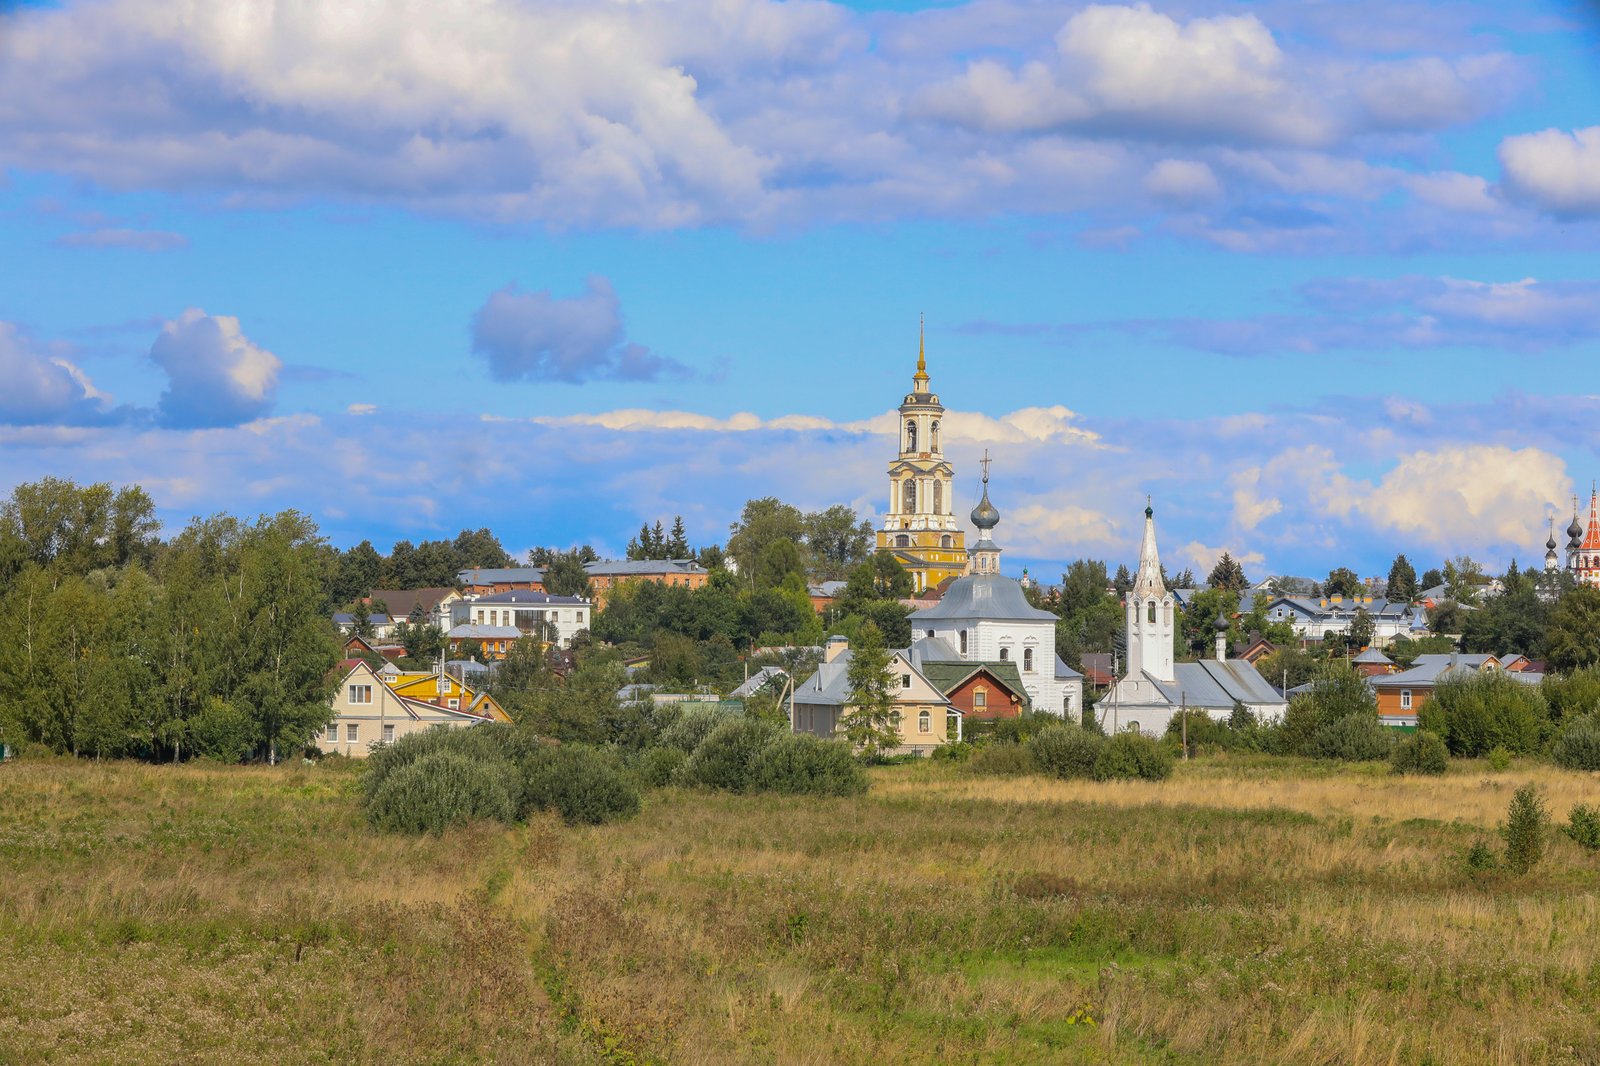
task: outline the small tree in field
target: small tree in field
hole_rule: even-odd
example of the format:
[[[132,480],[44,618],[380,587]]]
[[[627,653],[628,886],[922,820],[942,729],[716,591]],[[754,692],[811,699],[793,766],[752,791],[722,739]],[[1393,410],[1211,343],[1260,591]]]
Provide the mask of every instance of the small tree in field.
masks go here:
[[[1507,823],[1502,831],[1506,842],[1506,866],[1514,874],[1524,874],[1539,862],[1543,854],[1545,833],[1549,818],[1545,805],[1536,788],[1530,784],[1517,789],[1509,806]]]
[[[900,739],[895,723],[894,679],[889,667],[890,659],[879,628],[869,621],[860,628],[847,673],[851,704],[840,723],[846,738],[861,757],[869,762],[881,759],[886,751],[899,745]]]

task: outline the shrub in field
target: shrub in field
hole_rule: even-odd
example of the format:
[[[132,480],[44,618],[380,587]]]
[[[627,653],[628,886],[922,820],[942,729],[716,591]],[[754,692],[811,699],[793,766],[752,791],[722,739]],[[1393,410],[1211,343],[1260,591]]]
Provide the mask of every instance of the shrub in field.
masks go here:
[[[1021,743],[989,743],[977,747],[965,767],[969,772],[985,775],[1021,775],[1034,773],[1036,768],[1028,748]]]
[[[1512,754],[1506,748],[1498,745],[1488,753],[1488,760],[1493,771],[1498,772],[1503,772],[1511,766]]]
[[[1380,760],[1388,757],[1395,741],[1394,733],[1379,722],[1375,715],[1348,715],[1323,726],[1312,737],[1306,753],[1319,758],[1353,761]]]
[[[256,743],[258,732],[250,716],[230,702],[214,697],[207,701],[201,712],[190,721],[190,741],[195,752],[225,763],[239,763]]]
[[[867,791],[868,781],[864,771],[843,742],[823,740],[810,734],[786,734],[766,745],[757,756],[753,770],[753,786],[756,790],[792,794],[807,794],[841,796],[859,795]]]
[[[1442,739],[1435,734],[1424,730],[1419,730],[1395,744],[1390,755],[1391,770],[1395,773],[1405,774],[1443,775],[1448,769],[1448,751]]]
[[[379,828],[401,831],[441,833],[445,829],[480,817],[511,823],[517,814],[514,794],[520,792],[515,769],[505,760],[478,760],[458,752],[432,751],[386,775],[367,805],[368,819]]]
[[[1548,704],[1539,687],[1516,681],[1502,673],[1493,672],[1462,677],[1448,677],[1437,686],[1433,696],[1419,710],[1421,727],[1440,734],[1453,755],[1472,757],[1487,755],[1497,745],[1513,753],[1527,754],[1538,749],[1549,715]]]
[[[1076,726],[1059,725],[1042,729],[1028,740],[1027,749],[1039,772],[1062,778],[1088,778],[1093,776],[1097,760],[1108,741],[1102,734],[1093,733]]]
[[[1463,857],[1463,862],[1469,873],[1479,873],[1492,869],[1496,864],[1497,860],[1493,851],[1483,839],[1479,838],[1468,848]]]
[[[732,718],[718,725],[697,745],[682,769],[683,780],[688,783],[735,792],[749,792],[754,785],[754,768],[757,756],[780,735],[778,728],[771,723],[754,719]]]
[[[678,748],[687,755],[691,753],[719,726],[737,717],[739,712],[718,706],[697,706],[685,711],[661,732],[661,746]]]
[[[1509,806],[1507,822],[1502,831],[1506,844],[1505,862],[1508,869],[1515,874],[1524,874],[1541,860],[1544,848],[1544,838],[1549,816],[1543,801],[1536,788],[1532,784],[1523,786],[1516,791]]]
[[[648,787],[663,787],[672,783],[689,756],[677,747],[657,747],[648,749],[641,754],[636,765],[637,773]]]
[[[975,742],[996,744],[1003,743],[1023,744],[1040,729],[1060,724],[1062,720],[1054,716],[1042,714],[1031,714],[1012,718],[974,720],[966,725],[966,736]]]
[[[1552,716],[1558,720],[1566,720],[1600,712],[1600,668],[1586,667],[1563,674],[1547,674],[1540,686],[1546,698]]]
[[[1590,714],[1576,718],[1562,729],[1551,749],[1551,756],[1558,765],[1568,769],[1591,771],[1600,770],[1600,715]]]
[[[1174,760],[1172,753],[1155,740],[1140,733],[1129,731],[1116,734],[1108,740],[1098,756],[1094,768],[1094,777],[1098,780],[1137,778],[1148,780],[1163,780],[1171,774]]]
[[[1580,845],[1590,851],[1600,850],[1600,808],[1578,803],[1570,812],[1567,825],[1563,827],[1563,832]]]
[[[390,775],[432,753],[453,752],[479,761],[501,761],[519,765],[542,745],[537,737],[503,723],[487,723],[467,729],[434,729],[408,734],[393,744],[375,746],[366,760],[362,782],[363,798],[369,803]],[[512,800],[520,805],[521,794],[519,788],[513,792]]]
[[[614,758],[594,749],[574,744],[543,747],[532,754],[523,765],[524,810],[538,809],[558,811],[568,824],[596,824],[636,814],[640,806],[639,793]]]
[[[976,749],[970,741],[962,740],[941,745],[933,750],[931,758],[938,761],[948,761],[962,763],[970,759]]]

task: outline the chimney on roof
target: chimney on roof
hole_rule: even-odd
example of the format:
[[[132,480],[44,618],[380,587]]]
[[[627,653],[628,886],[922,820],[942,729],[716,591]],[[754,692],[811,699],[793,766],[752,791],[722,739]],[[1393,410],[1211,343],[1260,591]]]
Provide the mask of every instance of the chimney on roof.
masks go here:
[[[824,663],[833,662],[841,654],[849,649],[849,642],[847,638],[841,635],[835,635],[828,638],[824,648]]]

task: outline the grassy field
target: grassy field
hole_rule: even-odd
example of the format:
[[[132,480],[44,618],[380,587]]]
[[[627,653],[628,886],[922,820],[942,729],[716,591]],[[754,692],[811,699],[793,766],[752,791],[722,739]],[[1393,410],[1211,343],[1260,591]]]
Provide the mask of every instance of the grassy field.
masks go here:
[[[258,768],[31,762],[0,766],[0,1062],[724,1062],[829,1063],[970,1062],[1597,1063],[1600,1051],[1600,860],[1553,834],[1546,861],[1525,877],[1469,871],[1461,857],[1476,838],[1490,840],[1516,785],[1537,781],[1559,821],[1574,802],[1600,800],[1600,778],[1529,765],[1498,774],[1464,763],[1442,779],[1392,778],[1375,768],[1216,758],[1183,765],[1169,782],[1105,784],[969,777],[935,763],[879,769],[862,799],[739,797],[669,790],[651,794],[638,820],[590,830],[547,822],[413,839],[372,833],[359,817],[350,766]]]

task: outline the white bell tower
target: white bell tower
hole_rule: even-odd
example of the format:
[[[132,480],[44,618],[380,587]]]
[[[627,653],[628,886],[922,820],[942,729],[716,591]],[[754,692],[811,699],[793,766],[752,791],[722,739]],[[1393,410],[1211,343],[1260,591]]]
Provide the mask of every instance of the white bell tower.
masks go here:
[[[1126,641],[1129,678],[1136,678],[1143,672],[1156,680],[1170,683],[1175,680],[1174,661],[1175,599],[1162,580],[1154,530],[1153,507],[1147,502],[1138,574],[1126,600]]]

